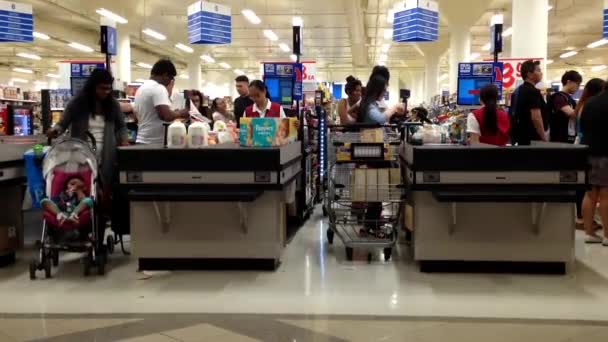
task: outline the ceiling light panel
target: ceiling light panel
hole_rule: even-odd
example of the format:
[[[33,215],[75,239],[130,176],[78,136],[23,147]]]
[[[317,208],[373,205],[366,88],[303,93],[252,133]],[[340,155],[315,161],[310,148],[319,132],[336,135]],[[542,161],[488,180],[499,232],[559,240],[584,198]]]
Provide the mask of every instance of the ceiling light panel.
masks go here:
[[[189,53],[193,53],[194,51],[190,46],[180,43],[178,43],[174,46],[178,49],[185,52]]]
[[[277,41],[279,39],[277,35],[271,30],[264,30],[263,33],[265,37],[272,41]]]
[[[150,37],[154,38],[155,39],[164,41],[168,38],[163,34],[153,30],[149,28],[145,28],[147,29],[142,30],[142,32]]]
[[[257,25],[261,23],[261,20],[256,14],[253,10],[247,9],[245,9],[241,12],[245,18],[251,23],[255,25]]]
[[[123,17],[116,14],[104,8],[100,8],[96,10],[98,14],[120,24],[127,24],[128,20]]]
[[[40,56],[33,54],[21,52],[16,54],[19,57],[34,60],[41,60],[42,58]]]

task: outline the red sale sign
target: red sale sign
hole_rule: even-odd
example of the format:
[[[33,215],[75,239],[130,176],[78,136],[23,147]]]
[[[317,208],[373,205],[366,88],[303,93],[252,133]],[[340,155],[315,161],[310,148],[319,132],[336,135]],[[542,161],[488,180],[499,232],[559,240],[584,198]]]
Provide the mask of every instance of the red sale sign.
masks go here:
[[[503,63],[503,71],[502,76],[503,80],[503,86],[504,90],[513,89],[517,83],[517,80],[521,80],[521,67],[524,62],[528,60],[541,61],[541,65],[544,61],[544,58],[510,58],[506,59],[499,59],[498,61]]]

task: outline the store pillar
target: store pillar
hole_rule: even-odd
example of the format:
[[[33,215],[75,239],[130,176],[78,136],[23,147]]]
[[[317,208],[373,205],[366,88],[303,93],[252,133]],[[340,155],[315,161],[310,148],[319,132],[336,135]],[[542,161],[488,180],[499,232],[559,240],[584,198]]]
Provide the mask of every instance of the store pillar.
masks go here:
[[[122,28],[118,27],[118,53],[116,57],[117,65],[117,72],[115,76],[119,84],[125,83],[129,83],[132,81],[131,70],[131,48],[130,37],[127,28]]]
[[[511,38],[511,58],[531,58],[543,60],[542,66],[546,74],[546,65],[548,40],[548,8],[549,4],[548,0],[536,0],[532,1],[526,0],[513,0],[513,9],[512,22],[513,34]]]
[[[192,58],[188,61],[188,67],[187,65],[188,70],[189,80],[189,88],[198,90],[201,88],[202,76],[202,66],[201,59],[197,56]]]
[[[425,88],[423,100],[430,103],[431,98],[439,94],[438,85],[439,70],[440,54],[427,54],[425,57]]]
[[[457,90],[458,63],[468,62],[471,54],[471,28],[485,12],[488,7],[488,1],[484,0],[468,0],[466,6],[463,6],[461,1],[447,0],[442,0],[440,3],[440,13],[448,22],[450,37],[449,71],[450,79],[450,91],[454,94]]]

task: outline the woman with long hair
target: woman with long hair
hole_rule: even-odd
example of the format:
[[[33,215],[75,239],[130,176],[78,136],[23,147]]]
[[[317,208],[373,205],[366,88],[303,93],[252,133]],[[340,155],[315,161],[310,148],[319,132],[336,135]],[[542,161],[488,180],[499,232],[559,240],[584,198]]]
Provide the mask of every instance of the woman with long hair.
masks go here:
[[[467,122],[467,132],[470,144],[476,144],[481,143],[499,146],[504,146],[509,142],[510,120],[509,115],[505,112],[498,108],[498,88],[494,85],[487,85],[480,90],[480,100],[483,106],[482,108],[474,111],[468,115]]]
[[[212,118],[209,117],[209,107],[204,105],[204,97],[202,93],[200,91],[196,90],[192,90],[190,94],[190,98],[194,106],[202,116],[212,122]]]
[[[255,80],[250,83],[249,90],[249,94],[254,103],[254,104],[246,108],[244,117],[251,118],[285,118],[286,116],[283,107],[278,103],[271,102],[271,96],[265,83],[259,80]]]
[[[583,227],[587,235],[585,241],[587,243],[602,243],[604,239],[596,234],[596,228],[599,228],[594,219],[597,206],[600,200],[600,196],[601,184],[594,179],[590,174],[591,189],[585,193],[582,203],[582,208],[576,211],[582,214]],[[584,131],[591,131],[590,127],[585,127],[585,116],[587,116],[587,126],[594,121],[589,119],[590,114],[585,112],[586,105],[594,98],[603,92],[607,84],[605,81],[596,78],[587,82],[584,89],[583,94],[577,105],[575,111],[579,121],[579,133],[577,137],[578,142],[585,145],[592,145],[591,139],[587,134],[583,134]],[[592,158],[592,164],[597,161],[603,158]],[[595,176],[597,173],[592,166],[592,174]],[[577,229],[581,225],[577,223]],[[601,223],[605,225],[606,221]]]
[[[114,174],[114,165],[116,161],[117,147],[128,145],[128,133],[119,103],[112,95],[112,87],[114,79],[106,69],[95,69],[87,80],[82,90],[67,105],[59,122],[46,133],[51,138],[55,138],[69,128],[71,137],[87,140],[87,132],[91,133],[95,139],[100,168],[101,187],[106,190],[111,187]]]
[[[226,123],[234,119],[234,115],[228,111],[227,103],[224,98],[218,97],[213,100],[211,109],[213,121],[222,121]]]
[[[357,118],[357,122],[362,123],[371,123],[384,124],[388,123],[393,115],[398,113],[395,111],[385,111],[381,108],[388,84],[386,79],[380,75],[376,75],[371,77],[366,87],[366,91],[360,106],[361,110]]]
[[[358,113],[360,104],[362,97],[362,85],[361,81],[352,76],[348,76],[345,91],[348,97],[339,101],[338,106],[338,112],[340,119],[340,125],[346,125],[351,124],[357,122]]]

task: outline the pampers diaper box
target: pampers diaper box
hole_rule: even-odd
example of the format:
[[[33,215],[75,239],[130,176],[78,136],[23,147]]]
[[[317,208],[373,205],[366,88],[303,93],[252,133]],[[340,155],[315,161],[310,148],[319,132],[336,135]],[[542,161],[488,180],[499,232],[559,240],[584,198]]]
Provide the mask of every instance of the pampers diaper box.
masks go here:
[[[240,118],[240,125],[239,140],[241,146],[250,147],[264,147],[281,146],[296,141],[298,136],[298,126],[296,118],[286,118],[282,119],[272,118]]]

